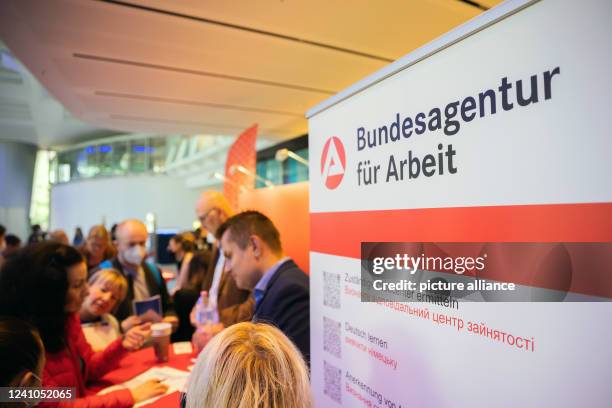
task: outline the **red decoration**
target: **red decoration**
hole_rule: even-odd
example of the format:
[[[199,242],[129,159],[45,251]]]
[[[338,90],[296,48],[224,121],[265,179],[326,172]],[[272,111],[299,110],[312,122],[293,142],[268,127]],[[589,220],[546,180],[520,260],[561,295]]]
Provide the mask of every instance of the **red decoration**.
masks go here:
[[[259,125],[255,124],[241,133],[228,151],[225,168],[225,174],[224,193],[227,198],[234,209],[238,209],[238,196],[242,189],[252,190],[255,185],[256,163],[256,148],[255,148],[258,126]]]

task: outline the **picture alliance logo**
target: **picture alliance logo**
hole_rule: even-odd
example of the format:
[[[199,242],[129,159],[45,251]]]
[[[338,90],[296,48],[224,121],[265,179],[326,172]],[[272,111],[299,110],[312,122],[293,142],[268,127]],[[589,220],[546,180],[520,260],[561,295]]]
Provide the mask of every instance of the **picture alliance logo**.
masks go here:
[[[338,187],[342,181],[346,167],[346,159],[345,150],[342,142],[337,136],[331,136],[326,142],[324,146],[321,158],[321,174],[327,188],[332,190]]]

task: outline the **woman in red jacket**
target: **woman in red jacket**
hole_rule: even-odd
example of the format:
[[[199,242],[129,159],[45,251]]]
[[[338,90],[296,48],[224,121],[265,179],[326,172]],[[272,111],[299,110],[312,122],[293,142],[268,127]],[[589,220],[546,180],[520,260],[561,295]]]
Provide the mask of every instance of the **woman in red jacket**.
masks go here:
[[[96,380],[115,367],[126,352],[140,348],[145,340],[146,328],[137,327],[129,331],[123,338],[119,338],[102,351],[95,353],[85,339],[80,324],[78,313],[81,305],[88,292],[87,281],[87,267],[81,254],[72,247],[57,243],[44,242],[28,246],[4,265],[0,273],[0,314],[15,316],[29,321],[39,330],[46,352],[46,362],[43,374],[43,387],[75,387],[77,399],[63,403],[45,403],[40,406],[63,406],[95,408],[115,408],[130,407],[136,403],[164,393],[168,387],[158,381],[150,381],[136,388],[115,391],[104,395],[87,395],[86,385],[88,381]]]

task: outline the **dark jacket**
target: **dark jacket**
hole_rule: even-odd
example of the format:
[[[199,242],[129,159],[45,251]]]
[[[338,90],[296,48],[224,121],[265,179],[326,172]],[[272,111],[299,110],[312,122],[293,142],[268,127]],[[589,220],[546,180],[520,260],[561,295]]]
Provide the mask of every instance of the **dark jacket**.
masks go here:
[[[143,262],[143,267],[147,286],[150,296],[160,295],[164,315],[174,314],[173,306],[167,290],[166,284],[161,274],[161,269],[157,266],[152,266],[147,262]],[[113,314],[120,322],[133,314],[133,305],[134,295],[133,280],[132,276],[125,273],[117,257],[113,259],[102,263],[99,269],[111,267],[121,272],[127,280],[128,284],[128,288],[126,297],[119,305]]]
[[[253,319],[254,322],[268,322],[278,327],[286,336],[290,338],[302,353],[308,364],[310,359],[310,349],[309,278],[291,259],[281,265],[269,282],[262,298],[256,307]]]

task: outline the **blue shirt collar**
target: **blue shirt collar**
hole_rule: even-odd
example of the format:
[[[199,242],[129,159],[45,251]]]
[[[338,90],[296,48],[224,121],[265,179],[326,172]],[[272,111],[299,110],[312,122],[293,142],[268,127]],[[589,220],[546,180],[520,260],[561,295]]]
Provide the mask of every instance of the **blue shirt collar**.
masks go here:
[[[281,266],[291,258],[287,257],[284,257],[267,270],[258,282],[255,287],[253,292],[257,306],[263,297],[267,288],[269,282]]]

